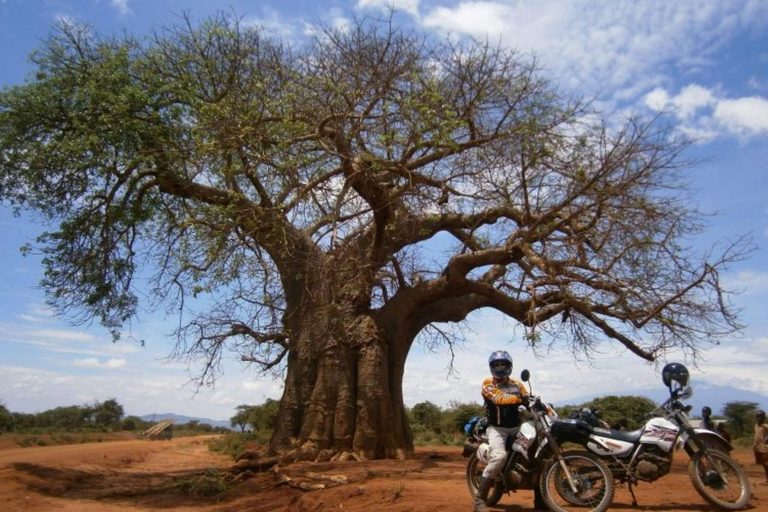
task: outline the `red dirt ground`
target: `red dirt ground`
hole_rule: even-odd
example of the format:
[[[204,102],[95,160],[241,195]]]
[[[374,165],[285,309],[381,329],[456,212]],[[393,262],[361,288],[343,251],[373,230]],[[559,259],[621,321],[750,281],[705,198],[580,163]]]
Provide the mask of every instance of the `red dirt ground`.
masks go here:
[[[223,475],[232,464],[231,459],[208,452],[207,438],[178,438],[171,441],[128,440],[63,446],[16,448],[0,437],[0,472],[0,510],[4,512],[111,512],[115,511],[154,512],[310,512],[333,511],[366,512],[399,512],[472,511],[472,506],[464,479],[465,462],[460,447],[440,447],[418,448],[414,460],[354,462],[299,463],[279,468],[279,472],[299,482],[311,472],[328,476],[344,475],[348,483],[322,490],[304,491],[278,481],[272,470],[234,484],[215,497],[200,497],[189,489],[199,491],[200,487],[190,484],[202,475]],[[619,487],[611,510],[630,511],[686,512],[712,510],[694,490],[687,476],[685,455],[681,453],[670,474],[651,484],[643,483],[635,489],[639,504],[635,510],[627,488]],[[750,451],[740,449],[733,453],[748,473],[754,494],[746,510],[768,512],[768,486],[760,485],[764,480],[762,469],[754,465]],[[504,497],[492,510],[507,512],[532,509],[532,490]]]

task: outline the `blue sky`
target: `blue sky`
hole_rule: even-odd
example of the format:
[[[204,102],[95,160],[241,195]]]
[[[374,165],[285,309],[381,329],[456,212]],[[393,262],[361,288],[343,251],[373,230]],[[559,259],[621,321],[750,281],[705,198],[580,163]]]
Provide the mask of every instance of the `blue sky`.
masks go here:
[[[742,335],[704,353],[693,382],[733,386],[768,395],[768,324],[765,313],[768,296],[768,72],[768,2],[757,0],[598,1],[492,0],[483,1],[395,0],[396,22],[412,24],[439,37],[474,36],[500,42],[537,57],[545,73],[565,91],[599,97],[595,104],[609,114],[667,111],[679,130],[698,140],[686,156],[701,161],[688,171],[698,207],[711,215],[706,233],[696,242],[702,251],[718,240],[750,232],[757,247],[748,260],[733,267],[724,277],[727,286],[744,291],[733,300],[747,326]],[[220,419],[230,418],[236,405],[280,396],[280,382],[256,378],[255,372],[231,362],[215,388],[198,390],[188,383],[190,375],[185,364],[164,362],[172,347],[169,324],[148,315],[132,326],[135,337],[146,340],[144,348],[130,338],[113,345],[108,334],[96,326],[71,326],[45,308],[43,292],[35,287],[43,274],[39,259],[22,256],[18,248],[41,231],[31,215],[15,219],[7,208],[0,208],[0,400],[12,411],[31,412],[115,397],[132,414],[171,412]],[[299,44],[318,20],[344,27],[353,16],[378,15],[394,2],[390,0],[281,1],[145,0],[0,0],[0,87],[23,83],[30,69],[26,58],[59,19],[89,23],[101,34],[126,32],[140,36],[155,26],[174,24],[183,10],[200,19],[220,9],[232,10],[276,35]],[[508,348],[515,358],[517,370],[527,367],[533,371],[536,392],[559,404],[573,398],[606,393],[627,394],[659,384],[658,368],[606,342],[592,364],[577,362],[563,350],[533,356],[512,324],[492,313],[475,314],[464,348],[456,354],[455,372],[448,376],[450,354],[414,349],[406,368],[405,397],[408,405],[427,400],[443,405],[477,400],[480,382],[487,372],[486,355],[496,348]]]

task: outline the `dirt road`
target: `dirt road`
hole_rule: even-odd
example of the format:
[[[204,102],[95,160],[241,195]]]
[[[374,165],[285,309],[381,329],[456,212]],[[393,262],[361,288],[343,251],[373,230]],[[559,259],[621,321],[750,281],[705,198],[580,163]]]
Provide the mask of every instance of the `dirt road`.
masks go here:
[[[120,441],[62,446],[0,449],[0,510],[4,512],[111,512],[115,511],[212,512],[318,512],[322,511],[399,512],[472,511],[471,503],[464,481],[465,460],[460,457],[460,448],[418,448],[416,458],[408,461],[337,462],[316,464],[302,463],[279,468],[282,484],[271,470],[238,483],[229,483],[224,491],[209,495],[222,481],[232,463],[228,458],[210,453],[207,447],[208,438],[180,438],[170,441]],[[635,509],[626,488],[619,488],[611,511],[635,510],[667,512],[686,512],[711,510],[692,488],[687,476],[685,455],[680,455],[671,474],[652,484],[641,484],[636,490],[639,506]],[[735,456],[748,472],[753,491],[748,510],[768,512],[768,486],[760,485],[763,480],[762,470],[754,465],[747,450],[736,450]],[[494,511],[532,510],[532,491],[523,491],[503,498]],[[303,491],[285,483],[286,475],[293,483],[305,481],[315,485],[343,475],[347,483],[323,490]]]

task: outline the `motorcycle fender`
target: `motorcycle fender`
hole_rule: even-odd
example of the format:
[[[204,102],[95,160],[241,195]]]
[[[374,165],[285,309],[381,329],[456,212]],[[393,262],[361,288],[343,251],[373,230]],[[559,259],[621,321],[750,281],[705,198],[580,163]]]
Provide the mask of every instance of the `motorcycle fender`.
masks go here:
[[[727,453],[733,450],[733,446],[727,440],[717,433],[706,429],[694,428],[694,434],[697,439],[704,444],[711,447]],[[689,442],[689,436],[679,436],[677,449]]]
[[[634,447],[634,444],[624,441],[602,437],[595,435],[591,435],[586,447],[592,452],[600,456],[606,456],[623,457],[629,454]]]

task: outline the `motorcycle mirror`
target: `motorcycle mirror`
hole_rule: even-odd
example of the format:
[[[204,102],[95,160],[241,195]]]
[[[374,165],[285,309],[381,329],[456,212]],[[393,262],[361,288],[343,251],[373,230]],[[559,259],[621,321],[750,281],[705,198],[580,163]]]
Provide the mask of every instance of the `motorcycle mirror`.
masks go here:
[[[530,378],[530,373],[528,369],[524,369],[521,373],[521,380],[524,382],[528,382]]]

